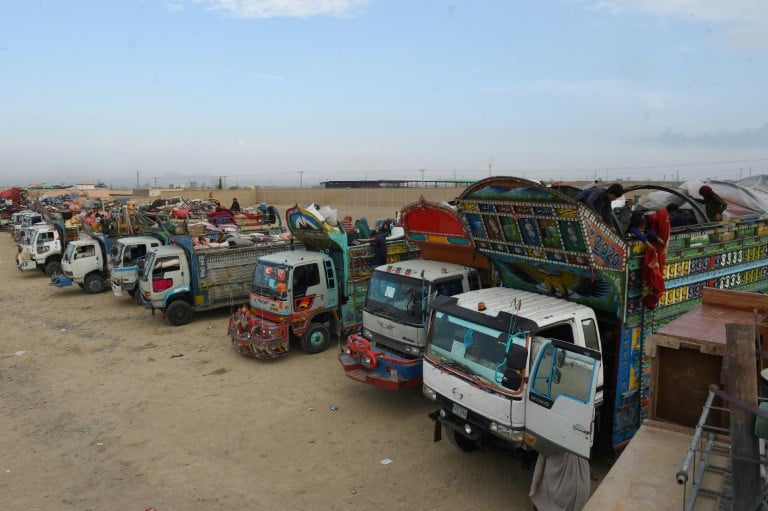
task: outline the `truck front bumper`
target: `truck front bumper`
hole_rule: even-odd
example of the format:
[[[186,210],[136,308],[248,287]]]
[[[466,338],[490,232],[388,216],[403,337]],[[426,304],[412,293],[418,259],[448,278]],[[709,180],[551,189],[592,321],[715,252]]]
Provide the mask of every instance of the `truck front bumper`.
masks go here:
[[[228,332],[231,337],[233,349],[242,355],[265,360],[280,358],[288,353],[290,342],[289,325],[268,322],[252,316],[249,311],[239,310],[231,316],[228,328]]]
[[[34,260],[30,260],[22,261],[20,260],[18,265],[18,269],[21,271],[29,271],[36,270],[37,268],[37,264]]]
[[[346,346],[340,344],[338,357],[348,377],[356,381],[373,385],[390,390],[400,390],[420,386],[422,382],[422,358],[407,358],[384,349],[371,346],[369,341],[357,333],[348,337]]]

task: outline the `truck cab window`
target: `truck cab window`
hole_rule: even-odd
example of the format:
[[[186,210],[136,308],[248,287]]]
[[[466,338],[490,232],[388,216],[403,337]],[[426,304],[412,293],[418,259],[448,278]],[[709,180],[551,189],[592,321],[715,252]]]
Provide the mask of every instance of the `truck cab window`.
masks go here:
[[[556,325],[535,332],[537,336],[552,339],[556,339],[571,343],[575,343],[575,338],[572,325],[569,322]]]
[[[294,297],[301,297],[305,295],[309,287],[319,285],[320,283],[320,277],[318,268],[316,264],[309,264],[295,267],[293,271],[293,293]]]
[[[455,278],[457,279],[452,279],[435,283],[434,288],[436,295],[451,296],[462,292],[462,282],[460,278]]]
[[[145,256],[147,252],[145,245],[137,245],[139,246],[134,246],[125,251],[124,259],[124,263],[129,264],[135,261],[139,258]]]
[[[581,321],[585,340],[585,345],[586,347],[596,351],[600,351],[599,339],[595,322],[595,320],[591,318],[585,319]]]
[[[553,401],[558,397],[562,395],[585,403],[589,401],[591,394],[592,375],[595,368],[595,360],[587,356],[557,348],[553,344],[548,344],[539,361],[534,374],[533,392]]]
[[[180,261],[179,257],[172,257],[168,258],[160,259],[155,262],[152,274],[154,278],[162,278],[165,273],[180,270]]]

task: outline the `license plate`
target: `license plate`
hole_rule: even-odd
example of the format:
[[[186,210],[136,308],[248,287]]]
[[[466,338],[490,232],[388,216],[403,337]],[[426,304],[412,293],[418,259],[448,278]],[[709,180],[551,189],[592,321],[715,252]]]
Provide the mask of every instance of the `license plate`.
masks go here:
[[[452,407],[452,412],[456,415],[463,419],[467,419],[467,409],[455,403],[454,403]]]

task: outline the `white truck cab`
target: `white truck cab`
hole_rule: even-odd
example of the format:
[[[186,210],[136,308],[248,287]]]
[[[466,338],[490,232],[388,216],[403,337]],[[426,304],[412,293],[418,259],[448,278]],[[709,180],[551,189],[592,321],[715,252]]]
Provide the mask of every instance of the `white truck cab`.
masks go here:
[[[164,245],[158,238],[151,236],[126,236],[118,239],[112,246],[112,252],[113,262],[110,275],[111,284],[114,294],[118,296],[125,290],[131,297],[136,295],[139,272],[138,260],[145,257],[153,249]]]
[[[525,291],[499,287],[468,292],[453,297],[439,296],[429,303],[432,310],[423,370],[424,394],[439,405],[439,410],[431,416],[441,424],[450,440],[465,451],[491,444],[549,452],[556,449],[566,449],[587,458],[593,441],[596,411],[602,403],[603,383],[600,341],[595,313],[591,308],[563,300]]]
[[[20,241],[21,232],[35,224],[43,221],[43,217],[40,214],[30,210],[27,210],[14,213],[12,216],[13,232],[14,241]]]
[[[17,261],[18,266],[21,271],[39,269],[50,276],[61,272],[61,260],[62,248],[65,243],[62,232],[55,225],[47,224],[40,224],[29,229],[28,234],[28,243],[22,244]]]

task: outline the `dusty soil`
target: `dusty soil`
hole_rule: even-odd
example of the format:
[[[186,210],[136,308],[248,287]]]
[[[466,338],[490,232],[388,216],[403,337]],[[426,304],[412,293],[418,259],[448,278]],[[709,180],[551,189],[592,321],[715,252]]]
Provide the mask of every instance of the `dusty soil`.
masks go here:
[[[516,457],[490,452],[464,454],[446,441],[433,443],[433,426],[426,414],[435,408],[417,390],[395,393],[357,383],[345,377],[333,349],[311,356],[296,348],[285,359],[269,362],[247,359],[232,351],[226,331],[230,310],[198,314],[194,322],[182,327],[170,327],[125,296],[87,295],[78,287],[59,289],[48,285],[49,279],[40,272],[18,272],[14,258],[16,249],[10,234],[0,233],[0,323],[4,331],[0,346],[0,509],[15,510],[216,510],[343,510],[350,509],[385,510],[532,509],[527,496],[531,473]],[[605,470],[597,467],[592,475],[598,480]]]

